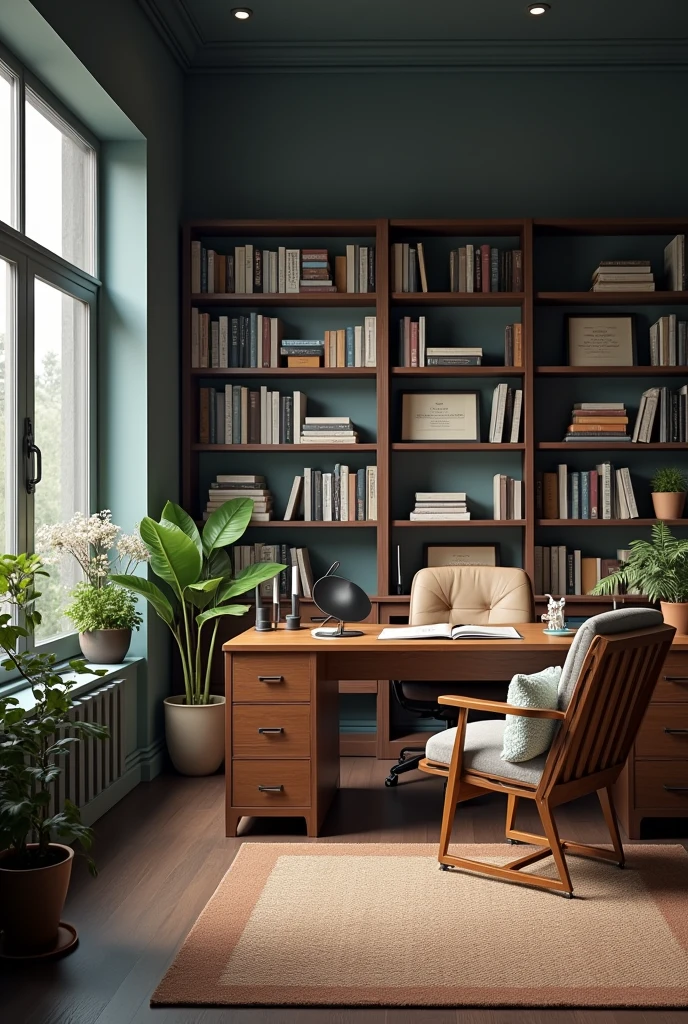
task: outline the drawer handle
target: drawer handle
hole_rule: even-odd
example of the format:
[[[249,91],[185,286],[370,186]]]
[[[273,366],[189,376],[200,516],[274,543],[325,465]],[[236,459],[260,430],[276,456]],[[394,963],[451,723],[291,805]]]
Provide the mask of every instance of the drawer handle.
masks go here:
[[[283,785],[258,785],[257,789],[261,792],[273,792],[277,793],[282,792],[284,788]]]
[[[258,676],[258,681],[268,683],[279,683],[284,681],[284,677],[281,675],[274,676]]]
[[[671,735],[679,735],[688,734],[688,729],[682,728],[673,728],[665,727],[664,730],[665,733]]]
[[[282,727],[276,727],[272,728],[264,727],[259,727],[257,731],[260,734],[282,734],[284,730]],[[687,729],[683,731],[688,731]]]
[[[688,685],[688,677],[684,677],[664,676],[664,680],[668,682],[672,682],[677,683],[683,685]]]
[[[664,785],[663,787],[665,791],[670,792],[688,792],[688,786],[680,786]]]

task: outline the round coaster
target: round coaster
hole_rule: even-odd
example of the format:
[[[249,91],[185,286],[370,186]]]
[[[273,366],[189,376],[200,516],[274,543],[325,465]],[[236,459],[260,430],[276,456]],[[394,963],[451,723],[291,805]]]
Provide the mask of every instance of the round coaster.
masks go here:
[[[548,629],[543,629],[543,633],[550,635],[555,635],[559,636],[570,635],[576,632],[576,630],[571,628],[559,629]]]
[[[78,943],[78,935],[74,926],[64,922],[60,922],[57,939],[53,947],[38,953],[28,954],[13,954],[5,950],[1,932],[0,936],[0,959],[19,961],[56,959],[65,955],[75,949]]]

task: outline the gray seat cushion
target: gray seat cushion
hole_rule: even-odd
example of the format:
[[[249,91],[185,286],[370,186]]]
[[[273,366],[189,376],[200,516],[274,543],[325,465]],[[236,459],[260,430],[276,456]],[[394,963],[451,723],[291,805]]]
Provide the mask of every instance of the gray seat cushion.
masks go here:
[[[469,723],[466,728],[463,766],[465,770],[474,770],[534,785],[538,784],[544,769],[547,755],[544,754],[527,761],[516,763],[507,762],[501,758],[505,721],[501,719]],[[449,765],[451,758],[456,735],[456,728],[450,728],[434,734],[426,743],[426,757],[435,762]]]
[[[567,709],[577,682],[586,655],[595,636],[602,634],[606,635],[645,629],[661,625],[663,618],[659,611],[647,608],[624,608],[599,614],[590,618],[580,627],[575,635],[564,664],[558,690],[558,708],[563,711]]]

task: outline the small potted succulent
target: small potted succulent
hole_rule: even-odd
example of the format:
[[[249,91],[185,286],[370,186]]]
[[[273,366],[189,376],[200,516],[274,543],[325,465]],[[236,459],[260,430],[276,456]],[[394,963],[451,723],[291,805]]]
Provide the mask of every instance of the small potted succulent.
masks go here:
[[[37,537],[38,551],[54,553],[44,557],[45,562],[59,561],[66,555],[74,557],[85,577],[71,592],[71,602],[65,610],[65,615],[72,620],[78,631],[82,655],[92,664],[120,664],[124,659],[130,646],[132,633],[143,621],[133,594],[112,581],[113,574],[128,576],[133,574],[140,563],[148,560],[148,551],[137,534],[125,535],[113,521],[109,509],[85,517],[79,512],[67,523],[40,528]]]
[[[70,691],[76,680],[56,672],[56,655],[17,650],[20,643],[33,633],[41,618],[35,607],[39,578],[47,576],[38,555],[0,555],[0,599],[5,610],[0,617],[0,651],[4,656],[2,668],[17,671],[32,691],[33,707],[26,711],[14,695],[0,697],[0,944],[2,955],[17,958],[42,957],[66,952],[75,947],[77,939],[74,928],[59,923],[70,880],[74,851],[69,843],[78,842],[87,853],[92,843],[92,831],[81,822],[79,809],[67,798],[60,805],[58,781],[73,745],[85,737],[106,738],[108,729],[95,723],[72,720]],[[77,676],[84,673],[100,675],[106,670],[89,671],[83,661],[72,661],[69,666]],[[89,857],[90,871],[95,874],[95,866]]]
[[[685,476],[677,467],[666,467],[658,469],[651,482],[653,504],[656,517],[660,520],[668,520],[682,518],[688,486]]]

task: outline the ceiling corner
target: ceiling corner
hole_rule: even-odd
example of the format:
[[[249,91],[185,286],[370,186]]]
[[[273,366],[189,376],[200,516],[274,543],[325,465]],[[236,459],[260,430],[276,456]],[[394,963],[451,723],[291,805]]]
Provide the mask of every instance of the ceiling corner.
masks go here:
[[[185,71],[189,71],[193,65],[204,42],[197,24],[189,12],[183,0],[138,0],[139,5],[147,16],[176,61]]]

